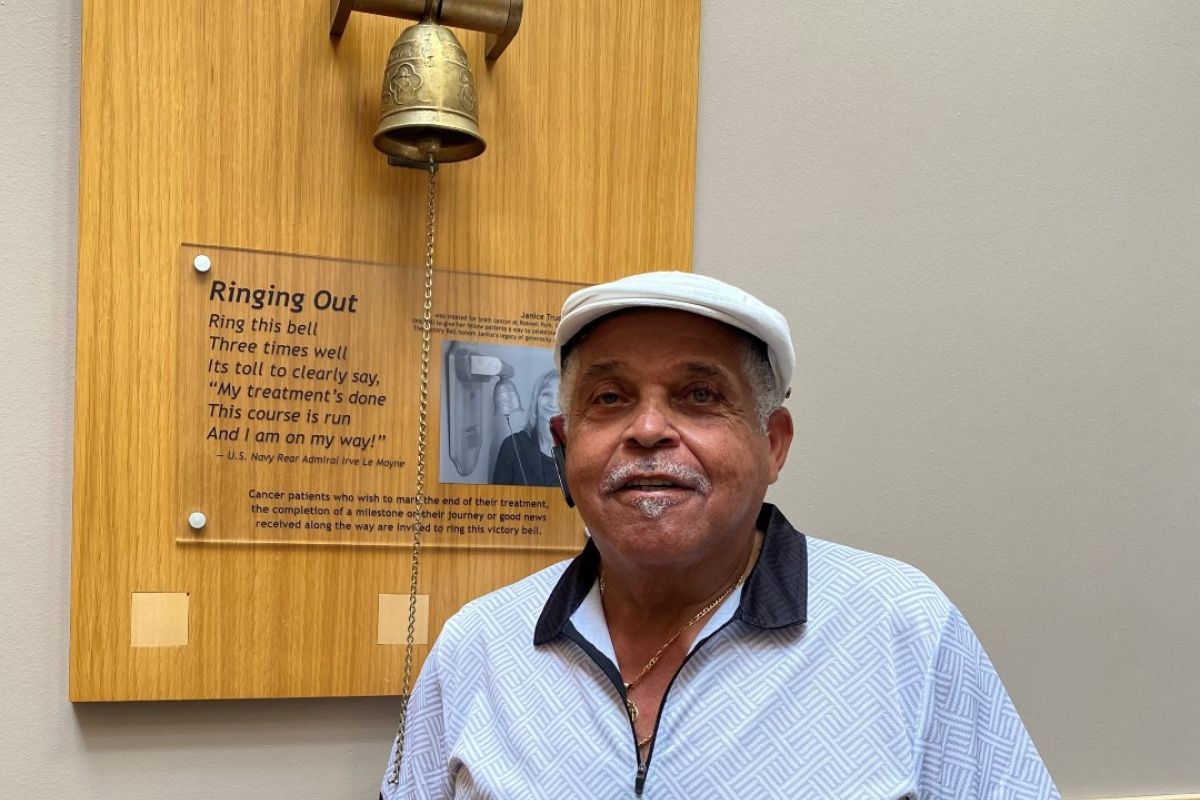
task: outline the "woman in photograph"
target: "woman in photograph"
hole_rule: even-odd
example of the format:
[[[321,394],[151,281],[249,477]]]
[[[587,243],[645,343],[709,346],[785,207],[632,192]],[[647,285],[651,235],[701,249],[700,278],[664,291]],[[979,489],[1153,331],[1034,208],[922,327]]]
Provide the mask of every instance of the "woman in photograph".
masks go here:
[[[552,455],[553,442],[549,424],[551,417],[559,413],[557,396],[559,381],[557,370],[551,369],[542,374],[534,384],[526,417],[525,427],[504,439],[498,451],[491,480],[492,484],[558,486],[558,479]]]

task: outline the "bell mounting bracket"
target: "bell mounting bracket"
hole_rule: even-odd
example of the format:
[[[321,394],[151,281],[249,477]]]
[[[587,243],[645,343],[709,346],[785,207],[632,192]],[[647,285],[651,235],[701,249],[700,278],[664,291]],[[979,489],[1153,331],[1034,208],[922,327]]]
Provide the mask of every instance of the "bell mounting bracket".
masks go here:
[[[520,26],[524,0],[330,0],[330,37],[342,36],[352,12],[357,11],[397,18],[417,20],[429,19],[449,26],[487,33],[485,58],[489,61],[495,61],[511,43]]]

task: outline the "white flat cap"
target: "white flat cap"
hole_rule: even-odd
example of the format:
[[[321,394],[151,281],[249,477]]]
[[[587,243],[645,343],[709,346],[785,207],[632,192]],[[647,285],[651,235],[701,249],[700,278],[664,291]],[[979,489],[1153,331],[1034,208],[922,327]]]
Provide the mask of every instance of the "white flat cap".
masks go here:
[[[788,323],[781,313],[744,291],[717,279],[689,272],[661,271],[638,274],[581,289],[570,295],[563,305],[555,342],[555,364],[561,368],[562,348],[588,324],[616,311],[647,307],[679,310],[714,319],[750,334],[765,343],[770,363],[780,387],[789,388],[795,365],[795,355]]]

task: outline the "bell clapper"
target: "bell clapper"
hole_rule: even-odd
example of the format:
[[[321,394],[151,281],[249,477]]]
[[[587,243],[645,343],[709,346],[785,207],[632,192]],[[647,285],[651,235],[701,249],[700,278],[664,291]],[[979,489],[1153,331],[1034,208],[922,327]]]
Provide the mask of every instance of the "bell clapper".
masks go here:
[[[441,138],[434,135],[422,138],[416,142],[416,146],[422,155],[433,161],[438,161],[437,156],[441,148]]]

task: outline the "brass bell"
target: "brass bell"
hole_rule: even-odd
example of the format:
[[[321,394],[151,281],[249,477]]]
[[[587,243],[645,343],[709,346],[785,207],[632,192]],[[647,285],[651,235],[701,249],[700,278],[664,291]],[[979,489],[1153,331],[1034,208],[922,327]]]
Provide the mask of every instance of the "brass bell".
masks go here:
[[[388,155],[391,163],[424,168],[431,161],[439,163],[461,161],[475,157],[484,151],[486,144],[479,131],[475,83],[465,51],[451,30],[427,18],[403,31],[390,51],[383,83],[380,122],[373,140],[376,147]]]

